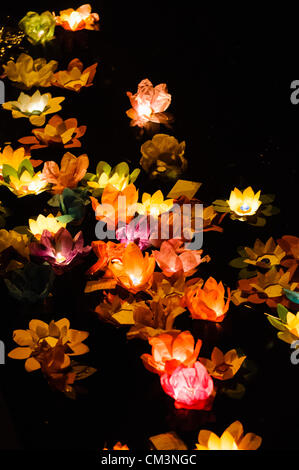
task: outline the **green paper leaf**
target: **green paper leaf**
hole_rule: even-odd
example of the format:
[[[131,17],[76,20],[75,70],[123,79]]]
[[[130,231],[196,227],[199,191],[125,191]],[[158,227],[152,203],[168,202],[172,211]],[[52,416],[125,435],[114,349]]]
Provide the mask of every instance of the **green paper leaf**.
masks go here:
[[[92,375],[96,372],[97,372],[97,369],[87,365],[81,364],[75,361],[72,361],[71,365],[72,369],[72,371],[76,373],[76,381],[85,379],[86,378]]]
[[[9,180],[10,177],[15,177],[17,180],[18,178],[18,173],[14,168],[9,165],[5,164],[3,164],[2,173],[2,177],[3,175],[4,180]]]
[[[287,289],[284,289],[284,293],[286,297],[294,303],[299,304],[299,292],[295,292],[291,290]]]
[[[96,170],[96,175],[98,176],[104,172],[105,173],[109,176],[112,168],[111,167],[108,163],[104,161],[100,161],[97,165]]]
[[[228,207],[229,209],[229,206],[227,202],[224,200],[218,199],[212,202],[214,203],[211,204],[218,206]]]
[[[141,170],[140,169],[136,169],[131,173],[130,178],[130,183],[134,183],[139,175]]]
[[[60,205],[60,194],[56,194],[46,203],[52,207],[59,207]]]
[[[233,399],[240,399],[244,396],[246,389],[244,385],[238,382],[234,388],[226,388],[226,387],[222,389],[222,392],[230,398]]]
[[[18,168],[18,177],[20,178],[23,172],[26,171],[30,174],[31,177],[33,177],[35,173],[34,170],[34,169],[29,159],[24,159],[20,164]]]
[[[271,324],[273,326],[277,329],[281,331],[285,331],[286,329],[286,327],[285,326],[281,320],[277,318],[267,314],[267,318],[268,320]]]
[[[240,271],[238,276],[240,280],[241,279],[249,279],[257,274],[257,270],[252,270],[245,268]]]
[[[244,262],[244,258],[240,257],[230,260],[229,265],[232,267],[239,269],[246,267],[248,265]]]
[[[263,204],[269,204],[273,202],[275,198],[275,194],[262,194],[260,197],[260,202],[261,200]]]
[[[66,214],[61,216],[56,217],[57,220],[62,223],[67,223],[67,224],[75,219],[74,218],[72,215]]]
[[[257,217],[255,221],[255,222],[248,221],[250,225],[261,227],[265,226],[266,222],[266,219],[262,217]]]
[[[281,304],[278,304],[277,307],[277,312],[281,321],[284,323],[286,323],[287,319],[286,321],[288,310],[286,307]]]

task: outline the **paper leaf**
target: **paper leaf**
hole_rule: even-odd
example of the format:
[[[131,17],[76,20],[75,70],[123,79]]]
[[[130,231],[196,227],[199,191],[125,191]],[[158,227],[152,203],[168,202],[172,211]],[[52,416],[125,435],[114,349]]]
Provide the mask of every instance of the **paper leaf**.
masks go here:
[[[179,179],[175,184],[166,197],[169,198],[175,199],[180,197],[181,196],[185,196],[189,198],[190,199],[192,199],[195,194],[196,194],[202,183],[189,181]]]
[[[286,329],[285,325],[283,324],[281,320],[268,314],[267,313],[267,318],[270,323],[277,329],[281,331],[285,331]]]
[[[52,207],[59,207],[60,205],[60,194],[55,194],[52,198],[48,200],[47,204],[51,206]]]
[[[156,450],[186,450],[188,449],[185,443],[179,438],[175,432],[170,432],[162,434],[150,437],[149,439],[154,446]]]
[[[94,368],[87,365],[85,365],[72,361],[71,365],[72,367],[72,371],[76,373],[76,377],[75,379],[76,381],[85,379],[86,378],[92,375],[96,372],[97,372],[97,369]]]
[[[85,293],[90,293],[99,290],[108,289],[112,289],[116,287],[117,282],[113,279],[109,278],[110,279],[103,278],[98,280],[92,281],[88,281],[85,288]]]
[[[29,159],[24,159],[20,164],[18,170],[18,177],[22,177],[21,176],[24,171],[27,171],[30,175],[32,178],[34,175],[34,169]]]
[[[230,261],[229,264],[232,267],[239,269],[246,267],[248,265],[244,262],[244,258],[239,257]]]
[[[62,223],[68,223],[74,220],[74,217],[72,215],[67,214],[60,216],[56,217],[57,220]]]
[[[9,165],[5,164],[3,164],[2,173],[2,175],[4,179],[5,180],[10,177],[12,176],[18,179],[18,174],[16,170],[14,168]]]
[[[269,204],[273,202],[275,198],[275,194],[264,194],[260,196],[260,200],[261,200],[263,204]]]
[[[299,304],[299,292],[295,292],[291,290],[287,289],[283,289],[285,295],[288,299],[297,304]]]
[[[134,325],[135,323],[134,319],[133,310],[131,309],[123,309],[112,315],[112,318],[118,322],[119,324],[126,325]]]
[[[244,385],[239,383],[237,383],[235,387],[236,388],[224,388],[223,387],[222,392],[230,398],[233,399],[240,399],[244,396],[246,389]]]

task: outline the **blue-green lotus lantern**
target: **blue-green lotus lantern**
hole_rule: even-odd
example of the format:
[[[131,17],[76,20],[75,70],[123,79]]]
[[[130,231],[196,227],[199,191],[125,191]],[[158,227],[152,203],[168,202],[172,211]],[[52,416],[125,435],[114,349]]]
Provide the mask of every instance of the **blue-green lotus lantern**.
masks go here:
[[[30,11],[19,21],[19,26],[24,32],[27,36],[28,40],[33,44],[44,44],[54,38],[54,34],[56,22],[54,17],[48,10],[40,14]]]

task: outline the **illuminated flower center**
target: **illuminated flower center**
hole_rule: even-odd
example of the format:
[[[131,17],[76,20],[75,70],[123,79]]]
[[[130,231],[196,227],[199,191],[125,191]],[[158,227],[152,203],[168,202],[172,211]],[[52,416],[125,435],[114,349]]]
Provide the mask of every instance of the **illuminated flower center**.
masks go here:
[[[215,372],[220,373],[224,373],[232,367],[230,364],[223,363],[218,365],[214,368],[214,370]]]
[[[38,36],[40,39],[45,32],[42,28],[38,33]]]
[[[152,215],[154,217],[158,217],[160,213],[159,207],[157,206],[151,206],[150,211],[150,215]]]
[[[243,212],[246,212],[250,210],[250,206],[248,204],[244,203],[243,204],[240,208]]]
[[[65,255],[64,257],[60,252],[58,254],[57,252],[55,259],[56,257],[56,262],[59,263],[61,263],[65,261],[66,259]]]
[[[68,19],[68,23],[71,28],[71,29],[75,29],[78,26],[82,19],[84,19],[80,13],[75,11],[73,11],[70,15]]]
[[[139,105],[138,103],[137,111],[140,116],[150,117],[151,113],[152,115],[152,110],[149,104],[145,103],[140,103]]]
[[[37,112],[41,113],[44,109],[45,107],[44,100],[40,100],[39,102],[32,102],[28,104],[27,108],[27,112],[32,113]]]
[[[129,276],[131,280],[134,285],[139,285],[142,281],[142,277],[140,274],[139,276],[134,274],[129,274]]]

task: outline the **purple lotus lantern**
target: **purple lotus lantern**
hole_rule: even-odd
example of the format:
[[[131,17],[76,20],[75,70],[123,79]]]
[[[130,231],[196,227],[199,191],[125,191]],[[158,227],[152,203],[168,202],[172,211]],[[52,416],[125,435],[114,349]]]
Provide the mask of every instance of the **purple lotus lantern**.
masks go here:
[[[150,238],[150,225],[147,216],[143,216],[138,218],[138,220],[134,219],[128,224],[124,225],[120,227],[116,230],[116,239],[123,243],[127,246],[129,243],[133,242],[137,244],[142,251],[152,245]]]
[[[44,230],[39,241],[30,243],[30,251],[31,255],[39,258],[51,265],[55,273],[59,275],[68,270],[75,265],[80,263],[85,256],[90,252],[91,248],[90,246],[84,246],[84,239],[81,231],[73,238],[67,229],[61,228],[57,233],[53,234],[47,230]]]

